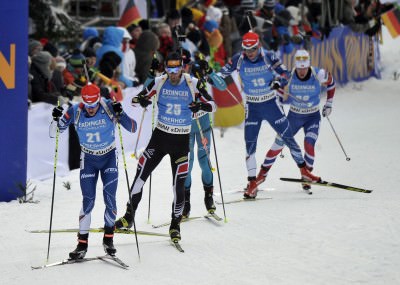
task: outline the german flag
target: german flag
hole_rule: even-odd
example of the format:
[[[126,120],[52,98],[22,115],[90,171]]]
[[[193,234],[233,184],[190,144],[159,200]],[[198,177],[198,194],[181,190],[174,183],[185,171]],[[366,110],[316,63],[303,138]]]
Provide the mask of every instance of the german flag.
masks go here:
[[[126,28],[131,25],[131,24],[136,23],[141,20],[141,17],[137,7],[136,6],[134,0],[128,0],[128,1],[117,25],[121,27],[125,27]]]
[[[244,107],[243,103],[242,96],[231,75],[230,75],[223,79],[228,87],[224,90],[219,90],[212,86],[212,90],[214,101],[218,108],[214,114],[214,125],[218,127],[230,127],[240,125],[244,120],[245,116]]]
[[[393,39],[400,35],[400,9],[396,7],[396,8],[393,9],[383,14],[381,17],[385,25],[388,29]]]

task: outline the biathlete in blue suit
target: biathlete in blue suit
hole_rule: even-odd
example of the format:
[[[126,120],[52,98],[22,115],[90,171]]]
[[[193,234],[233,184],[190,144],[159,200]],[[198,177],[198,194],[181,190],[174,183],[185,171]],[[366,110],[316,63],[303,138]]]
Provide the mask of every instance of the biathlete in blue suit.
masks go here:
[[[100,97],[100,89],[94,84],[88,84],[82,88],[81,92],[83,103],[71,106],[64,115],[62,106],[54,108],[52,113],[54,120],[51,126],[51,132],[53,135],[57,125],[61,133],[70,125],[74,124],[76,130],[78,135],[81,148],[80,165],[80,183],[83,199],[82,207],[80,212],[79,219],[78,245],[74,251],[70,252],[69,256],[73,259],[81,259],[85,256],[88,246],[88,238],[91,219],[91,213],[95,203],[97,181],[100,174],[103,185],[103,196],[105,205],[103,246],[107,254],[114,255],[116,250],[113,244],[113,239],[115,220],[117,212],[116,199],[116,193],[118,182],[118,155],[116,150],[115,137],[115,126],[119,121],[125,129],[131,132],[136,132],[136,122],[125,114],[120,103],[111,101]]]
[[[193,115],[192,125],[191,128],[189,146],[190,150],[189,165],[189,169],[185,184],[185,203],[183,213],[183,218],[188,218],[190,214],[191,206],[190,198],[191,192],[190,193],[192,182],[191,173],[193,168],[195,156],[195,144],[197,144],[197,158],[201,171],[201,176],[204,192],[204,202],[207,212],[214,213],[216,209],[213,199],[213,192],[214,188],[213,183],[213,175],[210,163],[211,135],[212,129],[210,113],[201,111]],[[203,88],[207,88],[206,81],[213,72],[213,70],[204,59],[201,59],[195,56],[195,61],[187,65],[187,68],[190,73],[199,80],[199,84],[203,84]]]
[[[257,164],[255,156],[258,136],[262,121],[266,120],[282,139],[290,151],[293,158],[300,169],[301,175],[303,179],[311,181],[318,181],[320,178],[311,174],[307,168],[300,148],[294,139],[289,123],[281,106],[277,94],[277,90],[283,87],[288,83],[287,79],[290,75],[286,68],[272,51],[268,51],[262,48],[257,34],[250,31],[243,36],[242,43],[243,52],[237,54],[232,58],[232,62],[225,65],[221,70],[221,75],[228,75],[235,71],[237,71],[241,80],[242,89],[246,102],[245,130],[246,154],[246,163],[248,175],[248,183],[244,198],[255,198],[257,194],[258,188],[256,177]],[[263,175],[262,167],[258,175]],[[279,73],[279,77],[274,76]]]
[[[295,135],[302,128],[304,132],[304,160],[309,171],[312,171],[315,157],[315,145],[318,138],[321,118],[320,111],[320,96],[326,88],[327,95],[326,102],[321,113],[324,117],[330,115],[332,108],[333,99],[335,92],[335,82],[331,74],[323,69],[318,68],[310,65],[310,54],[305,50],[298,50],[295,54],[295,68],[292,70],[288,85],[289,96],[287,102],[291,106],[287,117],[293,134]],[[262,163],[263,175],[257,178],[259,184],[265,181],[267,174],[277,157],[284,147],[284,142],[278,134],[273,144],[267,153],[263,165]],[[307,194],[312,194],[310,184],[303,183],[303,188]]]
[[[168,55],[165,64],[167,73],[157,77],[133,99],[132,103],[138,103],[144,108],[153,103],[149,100],[152,98],[158,109],[156,126],[146,148],[139,159],[135,178],[131,188],[131,196],[132,208],[128,202],[127,210],[124,216],[117,220],[116,227],[131,227],[139,203],[142,197],[143,186],[152,172],[158,165],[164,156],[169,155],[171,163],[174,196],[169,233],[172,241],[177,241],[181,240],[180,226],[185,198],[184,184],[187,176],[189,165],[188,161],[189,145],[189,139],[192,123],[192,114],[200,111],[213,112],[216,108],[214,102],[206,90],[199,85],[197,79],[184,72],[182,58],[179,53],[173,52]]]

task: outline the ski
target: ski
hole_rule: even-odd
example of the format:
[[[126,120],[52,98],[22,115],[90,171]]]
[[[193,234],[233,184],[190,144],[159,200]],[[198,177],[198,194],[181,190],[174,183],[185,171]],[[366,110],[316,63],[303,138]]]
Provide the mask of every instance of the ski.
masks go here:
[[[209,213],[204,216],[204,217],[208,219],[213,218],[217,221],[221,221],[224,220],[220,217],[214,212],[209,212]]]
[[[179,252],[184,253],[184,251],[181,246],[178,240],[171,240],[171,241],[173,245]]]
[[[114,262],[120,267],[124,269],[128,269],[129,265],[125,264],[125,263],[115,256],[113,256],[106,254],[108,255],[93,257],[78,259],[64,259],[64,260],[40,266],[31,266],[32,270],[37,269],[43,269],[45,268],[69,264],[82,263],[90,261],[100,260],[104,261],[109,260]]]
[[[32,270],[37,269],[43,269],[45,268],[57,266],[69,264],[80,263],[96,260],[100,260],[99,259],[98,257],[90,257],[92,258],[75,259],[64,259],[64,260],[52,263],[39,266],[31,266]]]
[[[182,218],[182,219],[181,223],[191,221],[191,220],[195,220],[203,217],[199,216],[193,216],[195,217]],[[165,222],[167,223],[163,223],[158,225],[152,225],[153,228],[159,228],[163,227],[168,226],[172,223],[170,222]]]
[[[165,237],[169,237],[169,235],[160,233],[143,231],[136,231],[137,234],[140,235],[156,236]],[[76,228],[74,229],[58,229],[52,230],[52,233],[67,233],[72,232],[76,233],[80,230]],[[134,230],[123,228],[119,229],[115,229],[114,233],[127,234],[134,234],[135,232]],[[91,228],[90,227],[89,232],[96,233],[104,232],[104,228]],[[49,230],[30,230],[32,231],[27,231],[30,233],[49,233]]]
[[[224,200],[224,204],[231,204],[243,202],[253,202],[257,201],[264,200],[272,199],[272,197],[264,197],[248,198],[244,198],[244,197],[242,198],[233,200],[225,201]],[[223,202],[217,201],[215,201],[215,203],[221,205],[222,203]]]
[[[108,255],[97,257],[100,259],[104,261],[105,261],[109,260],[114,262],[118,265],[124,269],[128,269],[129,265],[128,265],[125,263],[120,259],[114,255],[112,255],[106,254]]]
[[[374,190],[369,190],[367,189],[350,186],[321,180],[322,181],[316,182],[312,182],[306,181],[302,179],[290,178],[280,178],[280,180],[288,182],[292,182],[303,183],[311,184],[315,185],[332,187],[337,188],[343,189],[345,190],[358,192],[365,193],[370,193]]]

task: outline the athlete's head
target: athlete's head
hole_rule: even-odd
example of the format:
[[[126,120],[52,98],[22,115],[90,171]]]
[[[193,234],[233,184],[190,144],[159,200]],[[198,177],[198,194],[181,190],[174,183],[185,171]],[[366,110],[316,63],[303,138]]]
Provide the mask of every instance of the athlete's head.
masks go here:
[[[302,50],[297,50],[295,54],[295,65],[297,74],[300,78],[304,78],[307,74],[308,71],[310,67],[310,57],[309,53],[305,50],[301,49]]]
[[[88,111],[91,116],[95,109],[97,112],[97,108],[95,108],[99,105],[100,97],[100,91],[99,87],[94,84],[90,83],[86,84],[81,90],[81,94],[83,102],[85,107]]]
[[[179,82],[182,71],[183,65],[182,56],[177,52],[172,52],[167,55],[165,62],[165,69],[169,77],[172,84],[176,84]]]
[[[250,31],[249,32],[243,35],[242,42],[242,48],[247,57],[251,60],[253,60],[257,57],[260,45],[259,37],[257,33]]]

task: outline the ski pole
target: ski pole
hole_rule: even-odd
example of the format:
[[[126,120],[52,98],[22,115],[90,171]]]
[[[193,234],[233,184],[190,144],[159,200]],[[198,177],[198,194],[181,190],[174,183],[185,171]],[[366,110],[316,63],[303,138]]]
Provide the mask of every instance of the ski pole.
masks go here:
[[[134,152],[132,156],[137,159],[138,159],[137,151],[138,143],[140,139],[141,132],[144,119],[145,115],[145,113],[147,110],[148,109],[144,108],[142,114],[140,123],[139,127],[138,134],[135,146]]]
[[[150,220],[151,201],[151,197],[152,183],[152,173],[150,173],[149,186],[149,193],[148,210],[148,216],[147,223],[149,224],[151,223]],[[157,97],[154,99],[152,107],[152,132],[154,129],[154,122],[155,108],[155,104]]]
[[[346,161],[350,161],[350,157],[348,157],[340,140],[329,118],[330,117],[326,117],[326,118],[328,121],[335,136],[344,154],[346,158]]]
[[[211,127],[211,131],[213,143],[214,149],[214,153],[216,161],[217,172],[218,176],[220,190],[221,196],[222,205],[223,209],[224,217],[224,222],[227,223],[227,219],[225,209],[224,199],[223,195],[222,186],[220,175],[219,167],[218,163],[216,147],[215,141],[214,134],[212,126],[209,127]]]
[[[119,135],[120,142],[121,148],[121,152],[123,159],[124,168],[126,179],[128,192],[130,208],[131,208],[131,213],[135,212],[133,210],[131,195],[130,186],[127,169],[126,163],[125,154],[123,143],[122,134],[121,128],[119,120],[119,118],[117,115],[117,123]],[[138,240],[136,226],[135,222],[135,218],[133,215],[133,224],[135,237],[137,250],[139,260],[140,262],[140,254]]]
[[[48,244],[47,255],[47,264],[49,260],[50,246],[51,240],[52,224],[53,214],[54,204],[55,188],[56,174],[58,155],[58,149],[59,133],[60,133],[58,125],[58,121],[56,121],[56,127],[55,148],[54,164],[53,183],[52,192],[51,209],[50,219],[49,230]],[[58,101],[57,105],[60,106],[60,102]]]
[[[225,89],[228,93],[236,102],[237,103],[243,107],[244,110],[245,108],[243,104],[243,102],[240,102],[229,89],[228,87]]]

